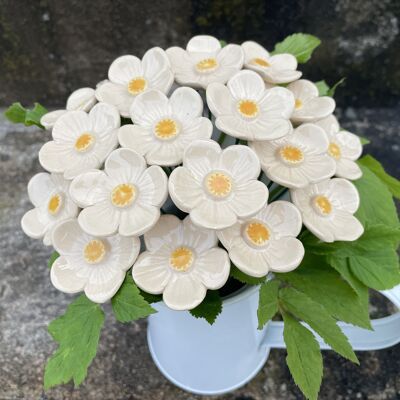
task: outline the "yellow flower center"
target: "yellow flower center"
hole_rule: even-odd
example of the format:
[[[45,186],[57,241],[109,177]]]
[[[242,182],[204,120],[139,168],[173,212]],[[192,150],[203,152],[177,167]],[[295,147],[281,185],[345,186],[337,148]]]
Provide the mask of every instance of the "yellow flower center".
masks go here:
[[[245,234],[248,241],[252,244],[258,246],[262,246],[266,244],[270,238],[270,231],[264,223],[256,221],[248,223],[245,227]]]
[[[53,195],[52,195],[49,200],[47,206],[48,211],[51,215],[55,215],[59,212],[62,207],[63,203],[63,198],[62,194],[58,193],[57,193]]]
[[[196,67],[197,71],[202,72],[210,72],[214,70],[218,67],[218,63],[216,59],[214,58],[207,58],[200,61],[196,64]]]
[[[290,164],[297,164],[303,161],[304,159],[304,155],[302,151],[298,148],[294,146],[287,145],[279,149],[279,154],[282,160],[287,163]]]
[[[76,151],[80,152],[84,152],[90,149],[94,143],[95,141],[95,137],[89,133],[85,132],[86,133],[81,134],[77,139],[74,146]]]
[[[179,128],[177,122],[172,119],[166,118],[168,119],[163,119],[158,122],[155,127],[155,133],[156,137],[163,140],[167,140],[172,138],[178,135],[179,131]]]
[[[238,104],[238,111],[244,116],[248,118],[252,118],[258,115],[259,109],[257,103],[251,100],[240,100]]]
[[[209,193],[215,197],[220,198],[226,197],[231,193],[232,189],[232,182],[231,178],[227,175],[221,172],[213,172],[206,177],[206,187]]]
[[[270,63],[266,60],[262,58],[254,58],[252,61],[253,64],[258,65],[264,67],[269,67],[270,65]]]
[[[192,264],[194,259],[193,251],[186,247],[178,247],[171,253],[170,258],[170,263],[171,267],[177,271],[182,272],[184,272],[188,270]]]
[[[329,144],[328,150],[328,154],[332,157],[336,159],[339,159],[341,156],[341,150],[339,146],[335,143],[334,144],[333,142]]]
[[[104,245],[103,241],[96,239],[92,239],[94,240],[89,241],[84,248],[84,258],[86,262],[90,264],[94,264],[98,263],[103,260],[104,257],[106,253],[105,243]]]
[[[321,195],[316,195],[313,200],[313,204],[316,210],[321,214],[325,216],[330,214],[332,211],[332,205],[329,199],[325,196]]]
[[[111,201],[114,206],[119,207],[124,207],[128,206],[134,202],[136,195],[136,189],[134,185],[130,184],[120,184],[113,189],[111,195]]]
[[[136,95],[142,92],[146,89],[147,85],[147,82],[145,78],[141,77],[136,77],[132,79],[131,79],[128,84],[128,92],[133,95]]]
[[[299,99],[295,99],[295,109],[301,109],[303,106],[303,102]]]

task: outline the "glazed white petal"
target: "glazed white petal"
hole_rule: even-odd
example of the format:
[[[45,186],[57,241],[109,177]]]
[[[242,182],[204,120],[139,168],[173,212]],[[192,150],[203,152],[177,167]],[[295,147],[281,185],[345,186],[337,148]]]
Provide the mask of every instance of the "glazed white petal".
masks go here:
[[[64,159],[64,163],[66,167],[64,173],[64,178],[71,180],[82,173],[86,172],[92,169],[96,169],[100,167],[106,156],[108,152],[112,150],[113,146],[111,143],[107,146],[103,144],[99,143],[94,150],[90,151],[82,157],[77,154],[71,153],[69,157],[69,162],[67,158]]]
[[[182,229],[181,234],[182,236],[179,241],[175,241],[175,245],[180,241],[185,245],[191,248],[195,249],[196,253],[199,255],[207,251],[212,248],[217,246],[218,242],[217,236],[214,230],[212,230],[201,228],[193,224],[192,219],[191,221],[190,216],[186,216],[182,223]]]
[[[230,268],[230,261],[227,252],[220,248],[213,248],[196,257],[193,273],[203,283],[206,288],[214,290],[222,287],[226,282],[229,276]]]
[[[273,67],[271,67],[262,72],[262,77],[263,75],[265,81],[269,83],[276,84],[281,84],[285,83],[292,82],[300,78],[302,74],[300,71],[285,69],[277,69]]]
[[[260,162],[255,152],[247,146],[241,145],[233,145],[223,150],[220,157],[221,166],[224,170],[228,171],[233,178],[236,184],[240,184],[246,182],[251,179],[257,179],[260,173]]]
[[[172,273],[168,265],[168,260],[164,255],[145,251],[139,257],[132,269],[132,275],[134,280],[138,287],[147,292],[153,294],[161,294],[170,279]]]
[[[199,79],[198,74],[195,74],[194,70],[194,66],[195,62],[192,58],[188,52],[181,48],[177,47],[172,47],[168,49],[167,48],[166,53],[170,62],[172,69],[174,72],[176,82],[182,85],[185,85],[193,87],[201,87],[198,81]]]
[[[300,240],[292,237],[284,237],[279,240],[272,240],[270,244],[264,253],[267,260],[269,266],[269,270],[276,272],[288,272],[293,270],[299,266],[304,256],[305,251],[303,245]]]
[[[211,121],[207,118],[203,117],[197,117],[185,123],[184,130],[183,134],[177,137],[176,141],[182,144],[185,148],[195,140],[202,139],[210,139],[212,135],[213,131],[213,125]]]
[[[318,155],[309,156],[304,165],[302,169],[309,183],[314,183],[322,181],[331,177],[335,174],[336,166],[334,160],[326,154]]]
[[[69,111],[63,115],[59,117],[54,125],[52,132],[52,136],[54,140],[58,143],[74,144],[76,139],[83,133],[87,132],[91,132],[92,125],[87,113],[83,111]]]
[[[148,152],[154,147],[154,138],[149,130],[138,125],[125,125],[118,129],[118,138],[119,142],[122,147],[131,149],[144,156]]]
[[[233,97],[237,100],[251,100],[258,101],[263,95],[265,90],[265,86],[263,81],[261,77],[256,73],[248,70],[244,70],[239,72],[235,75],[228,81],[227,86],[231,93]]]
[[[113,186],[112,182],[103,171],[95,170],[78,175],[72,182],[70,188],[70,194],[75,203],[77,203],[81,208],[86,207],[109,198]]]
[[[174,75],[172,71],[169,67],[168,67],[159,72],[155,76],[150,79],[149,80],[149,86],[150,88],[159,90],[164,93],[167,94],[170,90],[173,84],[174,80]]]
[[[340,145],[342,157],[346,158],[353,161],[358,159],[362,153],[362,145],[360,140],[358,136],[351,133],[347,131],[339,131],[335,136],[335,141]]]
[[[330,192],[329,197],[335,207],[353,214],[357,211],[360,201],[359,195],[356,187],[352,183],[345,179],[335,178],[330,181]]]
[[[301,148],[309,154],[312,155],[324,153],[328,150],[329,142],[327,135],[322,128],[310,123],[306,123],[296,128],[294,133],[287,139],[292,143]]]
[[[229,206],[235,213],[235,214],[241,218],[246,218],[257,213],[260,209],[266,205],[268,198],[268,189],[266,185],[262,182],[255,180],[253,180],[246,183],[240,185],[235,188],[232,200],[229,202]]]
[[[43,211],[42,213],[40,209],[34,208],[25,213],[21,221],[21,226],[26,235],[34,239],[38,239],[44,236],[48,228],[49,223],[50,223],[49,219]]]
[[[95,95],[95,90],[89,87],[85,87],[76,90],[68,97],[66,105],[66,109],[70,111],[71,110],[82,110],[87,112],[95,105],[97,101]]]
[[[253,41],[247,41],[242,44],[242,48],[244,52],[245,58],[245,63],[247,64],[255,58],[262,58],[268,60],[270,57],[269,52],[263,47],[259,44]]]
[[[164,50],[159,47],[155,47],[148,50],[144,55],[142,61],[142,66],[144,74],[146,79],[152,80],[157,77],[162,70],[169,68],[169,61],[167,56]]]
[[[183,211],[188,212],[195,207],[202,201],[203,201],[204,195],[202,188],[188,169],[184,167],[176,167],[171,174],[169,178],[169,193],[174,203]]]
[[[122,116],[127,118],[131,116],[129,112],[134,98],[134,96],[129,93],[125,85],[118,84],[110,82],[106,82],[96,88],[96,98],[101,102],[113,105],[117,108],[119,112]]]
[[[105,162],[105,171],[107,175],[111,178],[117,183],[135,183],[136,181],[146,168],[146,163],[144,157],[132,150],[125,148],[121,148],[112,152],[109,156]]]
[[[112,105],[104,103],[98,103],[93,107],[89,113],[89,118],[91,122],[92,126],[92,131],[96,132],[97,136],[102,138],[106,135],[109,135],[112,130],[119,128],[120,124],[120,116],[116,107]]]
[[[169,214],[167,215],[161,215],[156,225],[150,230],[144,234],[144,238],[146,249],[152,252],[156,251],[166,244],[171,246],[175,246],[182,241],[183,235],[182,237],[183,228],[182,223],[179,218],[174,215]]]
[[[326,117],[334,111],[335,107],[335,102],[332,98],[325,96],[327,97],[319,97],[313,98],[304,103],[304,104],[301,108],[294,111],[291,118],[295,122],[309,122],[321,119]]]
[[[303,102],[313,98],[318,97],[319,93],[317,86],[309,80],[301,79],[291,83],[287,86],[287,89],[291,91],[294,95],[295,99],[299,99]]]
[[[139,237],[123,237],[119,235],[113,235],[115,236],[108,237],[107,240],[109,242],[113,252],[112,256],[113,258],[113,263],[119,267],[122,271],[126,271],[131,268],[139,253],[141,244]]]
[[[223,80],[219,79],[220,82],[225,82],[242,68],[244,60],[244,55],[241,46],[232,44],[230,44],[221,49],[217,56],[217,61],[220,66],[220,70],[217,70],[217,74],[221,79],[223,70],[226,79]]]
[[[205,198],[190,212],[190,217],[193,223],[198,226],[210,229],[223,229],[228,227],[232,225],[237,222],[237,217],[235,213],[223,202],[213,201],[209,199]]]
[[[120,220],[120,213],[116,211],[109,201],[104,201],[88,207],[79,212],[78,220],[79,224],[86,233],[96,236],[108,236],[116,233]]]
[[[87,277],[83,274],[79,274],[78,271],[79,267],[73,265],[68,262],[66,258],[61,255],[54,262],[51,268],[50,276],[53,286],[57,289],[65,293],[73,294],[82,291],[87,281]]]
[[[68,111],[66,110],[54,110],[56,111],[49,112],[43,115],[40,120],[40,123],[45,129],[50,130],[58,119]]]
[[[271,119],[280,118],[289,119],[293,112],[295,103],[293,95],[290,91],[285,88],[281,87],[273,87],[273,88],[266,90],[265,93],[260,101],[260,107],[262,111],[263,116],[266,116]]]
[[[185,49],[189,52],[212,53],[214,53],[221,49],[221,46],[219,40],[212,36],[206,35],[199,35],[190,39]]]
[[[334,115],[330,115],[326,117],[315,122],[313,123],[316,125],[320,127],[327,133],[329,138],[333,138],[339,131],[340,127],[338,122],[335,116]]]
[[[36,207],[38,207],[46,204],[50,196],[57,188],[50,174],[42,172],[35,175],[31,178],[29,182],[27,187],[28,193],[29,198],[32,204]]]
[[[119,57],[113,61],[109,68],[108,75],[109,79],[114,83],[123,85],[127,85],[132,78],[143,76],[143,70],[141,65],[141,61],[136,56],[130,55],[126,55]]]
[[[184,149],[182,144],[179,140],[175,140],[170,142],[161,143],[157,141],[153,147],[146,155],[146,160],[149,165],[174,166],[180,164],[182,160]]]
[[[342,158],[336,161],[336,171],[335,175],[338,177],[347,179],[354,180],[361,178],[362,174],[362,170],[360,168],[357,163],[351,160],[343,158]]]
[[[151,205],[143,204],[138,202],[129,209],[121,213],[120,219],[119,230],[119,234],[123,236],[139,236],[146,232],[154,226],[158,220],[160,216],[160,212],[159,208]]]
[[[76,254],[81,251],[82,247],[86,242],[90,240],[90,236],[83,232],[79,225],[77,220],[75,219],[70,219],[56,225],[52,233],[52,243],[56,251],[61,254],[66,255]]]
[[[191,88],[185,87],[181,87],[176,89],[171,96],[169,101],[173,112],[179,119],[184,120],[196,118],[201,116],[203,111],[203,102],[198,92]]]
[[[279,54],[271,56],[268,61],[271,65],[272,69],[287,70],[296,70],[297,66],[297,61],[296,57],[291,54],[285,53],[283,54]]]
[[[159,207],[165,202],[168,194],[168,178],[166,174],[161,167],[153,165],[146,169],[140,177],[137,182],[139,190],[139,196],[140,200],[148,204]]]
[[[217,116],[226,115],[230,115],[234,107],[234,101],[231,93],[228,88],[224,85],[220,83],[211,83],[207,88],[206,94],[207,96],[207,104],[211,111],[213,115]]]
[[[168,307],[175,310],[189,310],[194,308],[200,304],[204,299],[206,295],[206,287],[192,274],[175,274],[169,281],[163,293],[163,300]]]
[[[332,232],[334,236],[335,240],[342,241],[354,241],[358,239],[363,233],[364,229],[362,225],[358,219],[349,213],[345,211],[337,210],[332,221]]]

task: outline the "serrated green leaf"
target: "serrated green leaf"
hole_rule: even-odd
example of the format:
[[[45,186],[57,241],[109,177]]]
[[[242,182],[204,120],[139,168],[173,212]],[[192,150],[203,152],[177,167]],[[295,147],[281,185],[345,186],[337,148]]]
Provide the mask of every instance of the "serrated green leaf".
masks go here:
[[[298,318],[306,323],[321,336],[326,343],[335,351],[344,357],[358,364],[358,360],[348,340],[334,320],[323,306],[314,301],[306,295],[293,288],[284,288],[279,291],[280,300],[283,304],[285,309]]]
[[[59,346],[58,348],[48,361],[45,369],[44,380],[44,385],[45,389],[74,380],[75,386],[79,386],[86,377],[88,368],[96,354],[101,329],[104,322],[104,313],[99,305],[88,300],[85,295],[81,295],[70,304],[65,314],[52,321],[49,325],[48,330],[54,340],[58,342]]]
[[[342,85],[345,82],[346,78],[344,77],[338,81],[330,88],[329,89],[327,93],[327,96],[334,97],[335,92],[338,86]]]
[[[52,266],[56,259],[60,256],[58,252],[56,251],[54,251],[51,255],[48,261],[48,267],[50,270]]]
[[[126,276],[124,281],[117,293],[112,297],[111,302],[113,311],[116,318],[119,322],[129,322],[146,317],[156,312],[150,305],[141,295],[139,289],[134,282],[130,272]]]
[[[250,276],[246,274],[240,270],[235,266],[231,264],[230,276],[242,283],[252,285],[258,285],[263,283],[266,281],[266,277],[258,278]]]
[[[25,108],[19,103],[14,103],[5,111],[5,115],[11,122],[16,123],[22,123],[27,126],[35,125],[43,129],[43,127],[40,123],[41,117],[49,111],[38,103],[34,103],[34,108],[31,110]]]
[[[213,324],[222,310],[222,300],[217,290],[208,290],[205,298],[202,303],[195,308],[189,311],[193,316],[197,318],[203,318],[211,325]]]
[[[156,295],[148,293],[140,289],[139,290],[141,295],[147,303],[151,303],[149,304],[156,303],[162,301],[162,295]]]
[[[310,59],[313,52],[320,44],[321,42],[318,38],[309,34],[297,33],[291,35],[287,37],[281,42],[276,44],[273,53],[274,54],[288,53],[294,55],[297,59],[298,63],[306,63]]]
[[[289,273],[280,274],[276,274],[277,279],[290,283],[293,287],[302,292],[316,302],[320,304],[334,317],[338,320],[346,322],[367,329],[371,329],[368,306],[368,302],[365,303],[349,284],[349,283],[342,279],[340,274],[331,268],[326,262],[324,257],[306,254],[305,258],[300,266],[295,270]]]
[[[264,283],[260,286],[259,297],[259,303],[257,312],[258,320],[258,329],[262,329],[266,323],[274,317],[278,310],[278,290],[281,283],[277,280],[271,280]]]
[[[380,162],[370,155],[366,155],[359,160],[358,163],[366,167],[370,170],[384,183],[395,198],[400,199],[400,181],[387,173]]]
[[[330,88],[329,87],[325,81],[326,80],[320,80],[322,81],[315,82],[316,87],[317,86],[319,94],[319,96],[327,96]]]
[[[40,124],[40,120],[42,116],[46,114],[48,112],[47,109],[38,103],[34,103],[34,108],[31,110],[27,110],[25,118],[25,125],[28,126],[35,125],[42,128],[42,125]]]
[[[284,339],[287,350],[286,362],[294,381],[308,400],[317,400],[318,394],[322,380],[323,370],[323,365],[321,352],[319,344],[311,332],[294,318],[285,312],[283,312],[284,328]]]

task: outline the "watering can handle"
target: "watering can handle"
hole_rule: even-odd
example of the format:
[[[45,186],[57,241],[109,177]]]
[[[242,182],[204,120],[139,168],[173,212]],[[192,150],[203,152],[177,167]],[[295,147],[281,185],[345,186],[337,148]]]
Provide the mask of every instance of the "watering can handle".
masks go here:
[[[398,309],[397,313],[383,318],[371,320],[373,331],[368,330],[342,322],[337,323],[348,338],[354,350],[362,351],[363,350],[378,350],[390,347],[400,342],[400,285],[388,290],[379,292],[389,299]],[[268,348],[286,348],[283,337],[283,322],[277,321],[271,321],[267,326],[266,331],[261,344]],[[315,335],[320,345],[321,349],[330,349],[330,346],[325,343],[321,337],[314,332]]]

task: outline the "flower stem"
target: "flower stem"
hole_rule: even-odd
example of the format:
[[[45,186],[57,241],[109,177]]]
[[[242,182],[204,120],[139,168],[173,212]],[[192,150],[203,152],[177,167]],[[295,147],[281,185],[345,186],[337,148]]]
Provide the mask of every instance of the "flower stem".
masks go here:
[[[222,132],[220,132],[220,136],[218,140],[218,142],[221,146],[222,145],[226,138],[226,133]]]
[[[281,197],[282,195],[288,191],[288,188],[279,185],[274,189],[271,191],[270,192],[270,201],[273,201]]]

